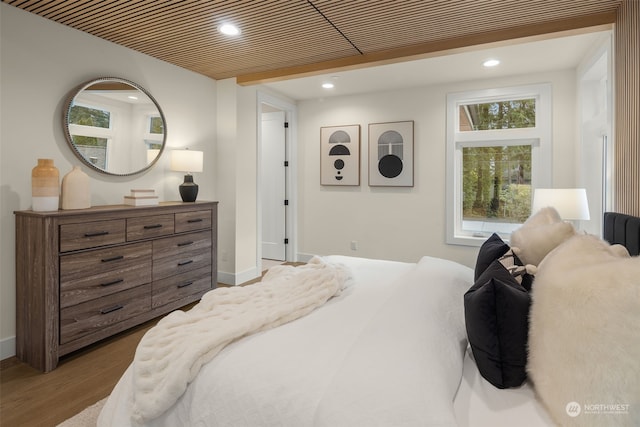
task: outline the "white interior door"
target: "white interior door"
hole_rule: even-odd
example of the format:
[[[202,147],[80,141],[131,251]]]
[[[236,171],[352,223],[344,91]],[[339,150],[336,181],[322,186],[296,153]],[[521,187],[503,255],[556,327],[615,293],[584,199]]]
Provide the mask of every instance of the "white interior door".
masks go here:
[[[284,111],[262,113],[262,158],[261,167],[262,221],[262,258],[285,261],[286,257],[286,248],[285,244],[286,232],[286,208],[285,204],[286,194],[286,177],[285,162],[286,158],[285,121],[285,114]]]

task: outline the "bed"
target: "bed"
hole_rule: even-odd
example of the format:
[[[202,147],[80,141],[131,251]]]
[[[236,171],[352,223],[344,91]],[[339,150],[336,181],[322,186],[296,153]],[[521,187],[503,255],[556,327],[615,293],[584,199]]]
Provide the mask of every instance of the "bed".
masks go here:
[[[98,426],[461,426],[552,426],[557,424],[547,405],[537,397],[530,379],[515,387],[499,388],[488,382],[478,368],[472,347],[468,344],[465,320],[465,296],[476,279],[474,270],[451,261],[430,257],[411,263],[328,255],[315,262],[346,269],[349,276],[338,292],[319,306],[296,319],[248,333],[242,331],[239,338],[230,340],[215,353],[196,363],[198,369],[184,386],[150,416],[135,416],[139,377],[133,362],[115,387],[99,417]],[[176,391],[176,385],[167,388]]]

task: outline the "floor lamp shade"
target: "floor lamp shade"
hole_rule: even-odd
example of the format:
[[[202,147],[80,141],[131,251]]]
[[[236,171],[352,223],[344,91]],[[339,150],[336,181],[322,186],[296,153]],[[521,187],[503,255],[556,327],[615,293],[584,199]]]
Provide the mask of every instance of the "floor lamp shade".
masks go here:
[[[556,209],[563,220],[589,220],[590,218],[586,189],[580,188],[550,189],[535,189],[532,207],[532,214],[545,207],[552,207]]]
[[[195,202],[197,197],[199,187],[193,180],[192,172],[203,172],[203,151],[187,150],[173,150],[171,153],[171,160],[170,169],[174,171],[185,172],[184,181],[179,187],[179,191],[183,202]]]

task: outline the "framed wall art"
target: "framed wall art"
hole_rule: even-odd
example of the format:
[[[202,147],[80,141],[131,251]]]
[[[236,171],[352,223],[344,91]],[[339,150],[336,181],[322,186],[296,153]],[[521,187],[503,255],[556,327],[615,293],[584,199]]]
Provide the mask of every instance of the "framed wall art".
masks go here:
[[[379,123],[369,124],[369,186],[396,186],[413,187],[414,171],[413,121]]]
[[[354,186],[360,185],[360,125],[349,125],[343,126],[321,127],[320,144],[321,151],[320,156],[320,163],[321,185]]]

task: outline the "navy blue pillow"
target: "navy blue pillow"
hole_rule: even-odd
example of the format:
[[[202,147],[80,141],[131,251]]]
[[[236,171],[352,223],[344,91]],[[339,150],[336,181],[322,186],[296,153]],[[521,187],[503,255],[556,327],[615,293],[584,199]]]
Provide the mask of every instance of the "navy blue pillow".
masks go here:
[[[495,233],[483,243],[479,251],[475,267],[474,280],[477,280],[484,271],[496,260],[503,256],[510,248],[500,237],[498,234]]]
[[[507,388],[520,386],[526,380],[526,372],[529,310],[531,301],[529,293],[510,273],[500,261],[496,260],[484,271],[464,296],[465,320],[468,339],[480,373],[485,379],[498,388]]]

